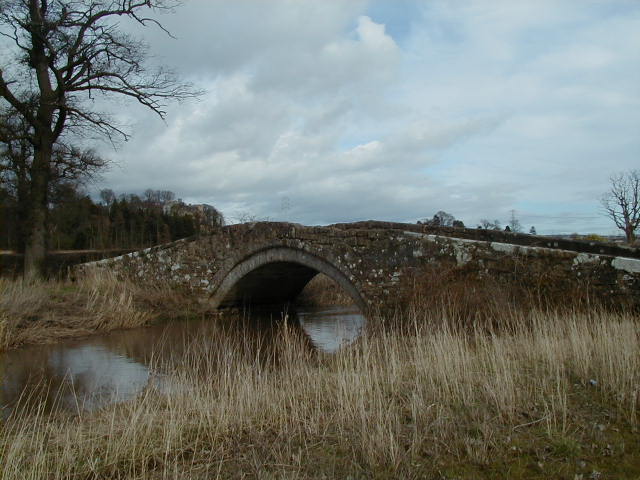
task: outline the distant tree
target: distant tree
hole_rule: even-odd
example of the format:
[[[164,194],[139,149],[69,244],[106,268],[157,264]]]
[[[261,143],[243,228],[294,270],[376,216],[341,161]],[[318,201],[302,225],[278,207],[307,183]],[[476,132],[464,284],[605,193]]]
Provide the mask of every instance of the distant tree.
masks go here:
[[[585,235],[584,240],[590,241],[593,242],[599,242],[603,243],[608,242],[606,238],[600,235],[593,233]]]
[[[438,218],[441,226],[447,226],[445,227],[453,226],[454,221],[456,220],[454,216],[444,211],[439,211],[434,215],[434,219]]]
[[[260,221],[271,221],[270,217],[261,217],[251,212],[247,211],[241,211],[236,214],[234,218],[236,222],[241,224],[244,223],[252,223]]]
[[[119,197],[120,200],[127,203],[132,206],[136,208],[141,208],[143,203],[141,198],[136,194],[121,194]]]
[[[0,184],[0,249],[15,249],[18,243],[19,232],[17,230],[17,211],[15,199],[11,192]]]
[[[633,243],[636,238],[636,231],[640,225],[640,170],[631,170],[631,171],[620,173],[610,178],[610,190],[603,195],[601,202],[607,216],[613,220],[617,228],[624,231],[627,243]]]
[[[465,228],[463,221],[457,219],[452,222],[452,226],[458,228]]]
[[[59,183],[50,193],[49,198],[48,227],[49,231],[48,240],[48,247],[60,249],[87,249],[96,247],[95,225],[93,215],[97,207],[79,186],[71,182]]]
[[[532,235],[537,235],[537,232],[535,226],[531,226],[530,231],[529,229],[529,234]]]
[[[509,231],[519,233],[523,232],[523,228],[520,222],[516,217],[515,212],[515,210],[511,210],[511,214],[510,219],[508,223]]]
[[[171,237],[171,232],[169,227],[164,221],[161,225],[159,234],[158,235],[158,244],[168,243],[172,240]]]
[[[112,205],[115,201],[116,200],[116,196],[113,190],[109,189],[104,189],[100,191],[100,196],[101,200],[104,205],[108,206]]]
[[[144,193],[145,200],[149,205],[162,206],[166,204],[175,199],[175,195],[173,192],[165,190],[159,190],[147,189]]]
[[[432,226],[443,226],[447,227],[454,226],[454,221],[456,221],[454,216],[444,211],[438,211],[433,217],[432,219],[428,219],[420,220],[416,223],[420,224]]]
[[[506,232],[510,232],[512,231],[509,225],[506,225],[504,231]]]
[[[175,195],[174,192],[166,190],[163,190],[159,191],[158,196],[159,202],[163,205],[173,201],[175,199]]]
[[[491,230],[501,230],[501,225],[499,220],[489,221],[491,220],[486,219],[482,219],[481,218],[479,227],[484,229]]]

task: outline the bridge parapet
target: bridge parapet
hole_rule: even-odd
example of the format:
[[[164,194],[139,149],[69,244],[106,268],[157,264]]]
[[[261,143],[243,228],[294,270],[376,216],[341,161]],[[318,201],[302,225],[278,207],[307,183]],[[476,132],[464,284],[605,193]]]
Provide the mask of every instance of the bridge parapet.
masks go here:
[[[557,289],[584,288],[604,299],[640,306],[640,259],[637,250],[609,249],[580,242],[567,243],[542,237],[531,237],[527,246],[521,236],[503,236],[495,232],[432,228],[420,225],[372,222],[314,227],[278,222],[258,222],[224,227],[217,232],[81,266],[80,270],[91,268],[109,268],[143,283],[151,285],[164,282],[202,294],[215,306],[237,305],[243,303],[273,303],[292,300],[316,273],[323,272],[340,284],[362,308],[393,305],[401,300],[417,274],[426,267],[438,269],[454,266],[461,267],[475,275],[496,278],[504,282],[516,281],[544,282]],[[577,252],[562,246],[582,249]]]
[[[408,224],[393,222],[386,222],[369,220],[360,222],[344,223],[329,225],[329,227],[344,229],[364,229],[368,230],[375,229],[409,231],[446,237],[511,244],[522,246],[537,247],[572,251],[582,253],[587,253],[634,258],[640,258],[640,249],[627,246],[601,242],[550,237],[498,230],[435,226],[419,224]]]

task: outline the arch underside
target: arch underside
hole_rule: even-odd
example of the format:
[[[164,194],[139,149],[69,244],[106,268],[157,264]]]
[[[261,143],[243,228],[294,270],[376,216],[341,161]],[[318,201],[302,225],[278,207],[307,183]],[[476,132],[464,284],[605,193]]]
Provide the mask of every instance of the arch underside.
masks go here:
[[[304,251],[286,248],[273,248],[255,254],[236,265],[226,276],[212,297],[213,305],[218,308],[234,307],[250,305],[273,305],[291,302],[297,297],[311,279],[319,273],[323,273],[333,280],[350,295],[358,306],[363,309],[364,303],[357,289],[344,273],[326,260]]]

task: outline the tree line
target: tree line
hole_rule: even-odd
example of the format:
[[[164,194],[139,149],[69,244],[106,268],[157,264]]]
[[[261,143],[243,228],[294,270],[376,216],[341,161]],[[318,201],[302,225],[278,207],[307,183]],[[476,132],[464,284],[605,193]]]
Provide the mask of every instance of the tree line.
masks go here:
[[[461,220],[457,219],[451,214],[444,211],[440,210],[431,218],[427,218],[417,221],[417,224],[432,226],[454,227],[461,228],[465,228],[465,224]],[[516,217],[515,210],[512,210],[510,219],[504,228],[505,231],[519,233],[523,233],[524,231],[522,224]],[[477,229],[496,230],[503,230],[499,220],[495,220],[481,219],[479,224],[477,225]],[[529,234],[535,235],[537,234],[535,226],[530,227]]]
[[[118,196],[111,190],[101,190],[99,201],[95,201],[79,187],[69,183],[55,184],[49,195],[50,200],[47,211],[47,248],[52,250],[83,249],[139,249],[183,238],[215,228],[223,223],[222,216],[212,207],[207,207],[208,214],[201,214],[202,208],[198,210],[174,199],[175,195],[168,191],[148,190],[141,196],[134,194],[123,194]],[[21,207],[15,193],[6,188],[0,188],[0,249],[14,250],[23,253],[27,232],[21,219]]]

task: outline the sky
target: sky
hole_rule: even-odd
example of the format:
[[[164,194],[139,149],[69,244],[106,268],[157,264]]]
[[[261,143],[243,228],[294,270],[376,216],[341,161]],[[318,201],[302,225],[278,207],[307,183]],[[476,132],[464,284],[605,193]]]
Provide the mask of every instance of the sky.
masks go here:
[[[230,223],[248,219],[300,222],[311,225],[372,219],[415,223],[443,209],[473,228],[482,218],[507,222],[513,210],[527,231],[533,224],[539,233],[617,233],[614,224],[604,216],[599,200],[608,187],[610,175],[640,167],[640,2],[636,0],[468,0],[341,0],[188,0],[173,13],[159,17],[174,39],[154,28],[131,30],[149,43],[152,62],[167,65],[205,92],[199,99],[169,106],[165,123],[144,108],[120,102],[110,104],[121,122],[128,124],[132,139],[114,148],[105,144],[98,148],[114,164],[90,189],[110,188],[119,193],[157,189],[170,190],[188,203],[207,203],[219,209]]]

